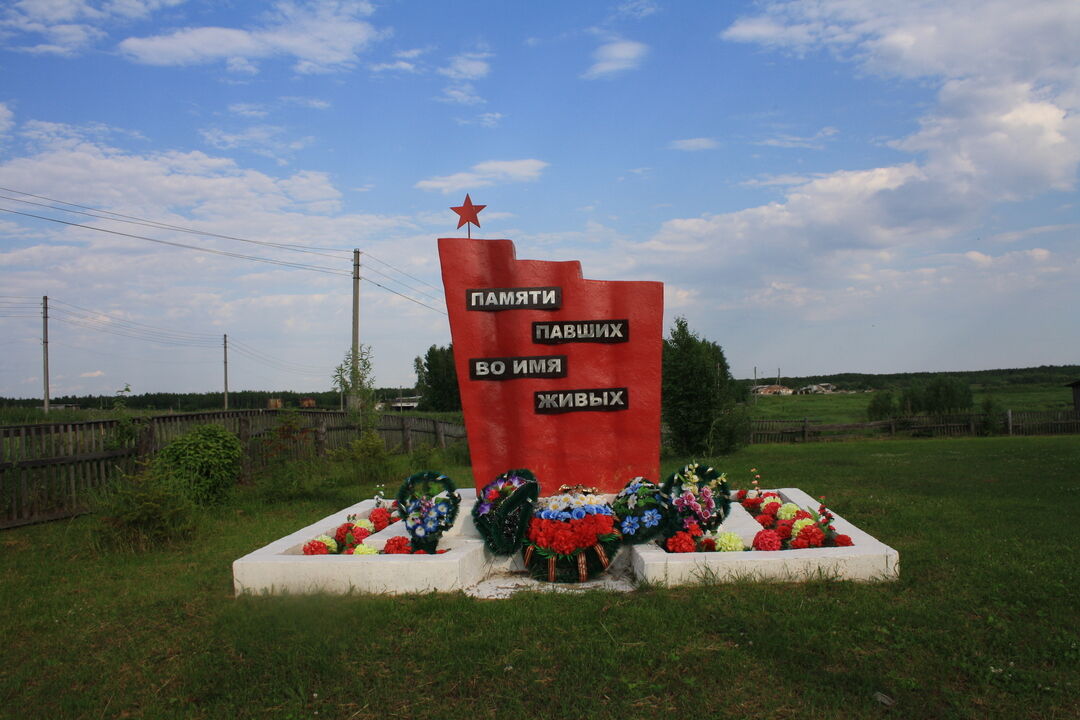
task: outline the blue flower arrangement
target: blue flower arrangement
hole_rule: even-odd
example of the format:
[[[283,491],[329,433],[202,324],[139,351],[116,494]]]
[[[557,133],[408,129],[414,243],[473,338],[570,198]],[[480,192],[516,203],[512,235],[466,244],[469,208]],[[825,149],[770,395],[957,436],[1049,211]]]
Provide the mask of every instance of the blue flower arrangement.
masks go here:
[[[405,527],[410,537],[410,543],[413,549],[434,553],[441,535],[453,526],[457,516],[460,499],[453,481],[448,477],[440,473],[428,471],[412,475],[404,481],[397,495],[398,506],[404,518]]]
[[[623,535],[623,542],[633,544],[644,542],[660,533],[670,518],[672,511],[669,497],[657,484],[643,477],[635,477],[615,497],[611,506],[617,518],[617,526]]]

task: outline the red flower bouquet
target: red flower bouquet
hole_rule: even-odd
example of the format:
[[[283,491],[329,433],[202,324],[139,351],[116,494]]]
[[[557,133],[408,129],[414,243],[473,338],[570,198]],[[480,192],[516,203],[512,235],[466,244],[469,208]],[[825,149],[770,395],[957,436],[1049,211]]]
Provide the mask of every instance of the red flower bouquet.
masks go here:
[[[534,577],[551,582],[583,582],[593,575],[607,568],[619,548],[621,536],[615,525],[616,518],[611,507],[591,489],[562,486],[560,495],[540,499],[527,529],[523,553],[524,563]]]

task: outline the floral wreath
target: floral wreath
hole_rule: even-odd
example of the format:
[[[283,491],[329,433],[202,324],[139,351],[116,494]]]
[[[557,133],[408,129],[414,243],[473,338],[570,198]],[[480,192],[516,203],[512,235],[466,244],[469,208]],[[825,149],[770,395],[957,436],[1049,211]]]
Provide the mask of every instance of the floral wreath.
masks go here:
[[[406,529],[410,537],[412,549],[434,552],[443,533],[452,527],[457,516],[460,497],[452,480],[443,474],[430,471],[410,475],[403,483],[397,494],[397,505],[404,519]]]
[[[670,499],[657,484],[643,477],[635,477],[613,498],[612,505],[624,542],[631,544],[645,542],[664,530],[669,523],[672,510]]]
[[[664,483],[662,489],[671,499],[673,509],[672,520],[668,525],[666,534],[670,536],[679,531],[692,530],[695,525],[703,531],[711,531],[716,529],[728,514],[730,506],[730,490],[726,480],[726,475],[717,471],[711,467],[694,462],[687,465],[672,474]]]
[[[489,549],[497,555],[511,555],[521,547],[539,492],[539,484],[532,472],[526,468],[506,471],[480,490],[472,512],[474,523]]]
[[[523,554],[524,564],[534,578],[551,582],[583,582],[608,567],[621,546],[621,535],[615,524],[614,509],[592,488],[565,485],[560,488],[560,494],[540,499],[529,523]]]

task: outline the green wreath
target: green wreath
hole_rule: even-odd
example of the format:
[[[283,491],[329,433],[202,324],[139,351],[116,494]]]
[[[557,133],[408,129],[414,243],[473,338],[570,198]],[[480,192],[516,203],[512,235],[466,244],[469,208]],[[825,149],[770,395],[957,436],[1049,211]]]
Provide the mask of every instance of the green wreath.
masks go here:
[[[638,544],[646,541],[665,531],[671,521],[672,508],[669,496],[655,483],[643,477],[635,477],[613,499],[611,505],[617,519],[617,524],[622,534],[623,542],[627,544]]]
[[[539,495],[539,483],[531,471],[526,468],[506,471],[480,490],[472,512],[474,524],[490,550],[497,555],[511,555],[521,547],[535,503]]]
[[[708,532],[716,529],[728,515],[731,501],[730,490],[724,473],[720,473],[710,466],[706,466],[693,462],[673,473],[665,480],[661,490],[670,498],[672,510],[665,534],[667,538],[684,529],[687,522],[696,522],[703,531]],[[713,504],[712,509],[707,509],[707,502],[701,498],[705,489]],[[688,490],[694,498],[687,499]],[[699,509],[692,507],[695,502],[699,505]]]
[[[453,481],[445,475],[430,471],[410,475],[403,483],[397,494],[397,506],[404,520],[412,548],[432,553],[436,550],[440,536],[452,527],[457,517],[460,498]]]
[[[614,559],[622,546],[622,539],[617,533],[600,537],[595,545],[581,549],[568,557],[534,545],[526,545],[523,555],[524,564],[531,576],[535,579],[548,582],[571,583],[583,582],[606,570]]]

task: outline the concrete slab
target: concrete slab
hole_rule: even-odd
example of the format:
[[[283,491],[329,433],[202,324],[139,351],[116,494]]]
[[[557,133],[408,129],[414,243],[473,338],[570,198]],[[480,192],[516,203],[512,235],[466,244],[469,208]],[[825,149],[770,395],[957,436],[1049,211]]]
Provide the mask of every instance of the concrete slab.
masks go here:
[[[899,577],[899,557],[897,551],[875,539],[834,512],[834,528],[852,538],[853,546],[845,547],[771,551],[692,553],[668,553],[653,542],[632,547],[631,562],[636,580],[666,586],[671,586],[742,579],[795,581],[823,577],[863,581],[894,580]],[[762,528],[741,506],[733,504],[731,513],[720,529],[738,533],[746,545],[750,545],[754,535]],[[783,488],[778,491],[784,500],[805,509],[817,509],[819,502],[797,488]]]
[[[653,543],[623,547],[607,573],[581,585],[554,585],[536,581],[526,576],[520,554],[510,557],[497,557],[487,550],[470,516],[475,499],[466,491],[455,526],[442,537],[439,547],[449,551],[440,555],[336,555],[304,556],[303,545],[321,534],[330,534],[352,514],[365,518],[375,506],[374,500],[363,501],[333,514],[234,561],[233,568],[235,594],[380,593],[391,594],[464,591],[476,597],[502,598],[521,590],[578,591],[594,589],[629,590],[639,581],[669,586],[747,578],[758,580],[800,580],[820,576],[859,580],[895,580],[899,573],[898,553],[837,515],[834,522],[838,531],[852,536],[853,547],[762,552],[669,554]],[[732,504],[732,511],[720,529],[738,533],[748,547],[760,526],[740,505]],[[369,537],[365,543],[381,549],[390,537],[407,534],[400,521]],[[817,509],[817,501],[799,489],[786,488],[779,491],[785,500],[806,508]]]

